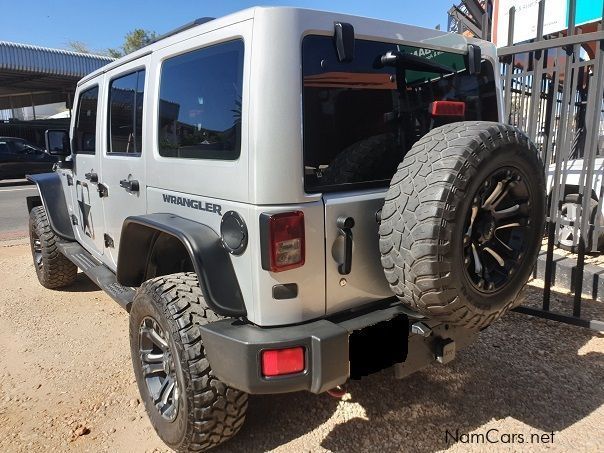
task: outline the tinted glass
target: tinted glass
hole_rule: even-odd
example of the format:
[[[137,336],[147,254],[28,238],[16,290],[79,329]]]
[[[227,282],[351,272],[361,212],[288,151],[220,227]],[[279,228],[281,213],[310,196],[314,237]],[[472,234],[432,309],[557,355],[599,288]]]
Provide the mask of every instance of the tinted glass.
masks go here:
[[[492,65],[484,61],[482,75],[469,75],[463,55],[408,46],[362,40],[356,40],[354,60],[349,63],[339,63],[332,37],[308,36],[303,40],[303,91],[305,188],[308,192],[338,190],[362,186],[383,186],[387,185],[407,150],[433,127],[440,125],[443,118],[433,118],[430,114],[430,103],[436,100],[464,101],[465,111],[465,120],[497,120],[497,103]],[[406,70],[402,97],[397,89],[396,70],[391,67],[380,67],[377,61],[387,50],[408,53],[451,67],[453,73],[442,76],[436,73]]]
[[[15,153],[25,153],[23,154],[39,153],[43,152],[43,150],[31,144],[24,140],[15,140],[9,143],[12,147]]]
[[[121,153],[134,154],[141,153],[142,129],[142,118],[144,94],[144,83],[145,71],[143,70],[112,80],[110,85],[109,100],[109,153]]]
[[[74,153],[95,153],[96,130],[98,95],[98,87],[94,87],[85,91],[80,94],[76,116],[76,124],[73,138],[72,149]]]
[[[242,40],[237,40],[194,51],[166,60],[162,67],[160,89],[158,142],[160,156],[170,157],[236,160],[240,152],[241,130],[241,113],[244,45]]]

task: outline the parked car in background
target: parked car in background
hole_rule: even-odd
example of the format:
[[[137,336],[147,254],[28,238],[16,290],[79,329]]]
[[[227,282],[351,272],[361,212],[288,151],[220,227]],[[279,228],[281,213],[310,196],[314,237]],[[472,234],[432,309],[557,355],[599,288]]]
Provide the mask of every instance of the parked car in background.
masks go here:
[[[581,199],[579,195],[581,182],[581,175],[584,165],[584,159],[570,159],[561,169],[560,178],[564,180],[556,184],[564,184],[564,195],[560,209],[560,221],[557,238],[559,247],[567,251],[576,252],[580,235],[579,226],[574,224],[578,221],[581,207]],[[604,228],[604,203],[598,210],[600,189],[604,175],[604,158],[595,158],[592,182],[592,188],[588,205],[589,209],[590,223]],[[586,250],[594,253],[604,249],[604,229],[597,236],[597,240],[595,244],[592,237],[587,238],[586,244]],[[554,186],[555,164],[550,164],[548,172],[548,196],[552,197],[552,190]]]
[[[5,179],[15,179],[24,178],[26,174],[46,173],[52,170],[53,165],[57,162],[57,158],[49,154],[44,150],[30,143],[23,139],[14,137],[0,137],[0,180]]]

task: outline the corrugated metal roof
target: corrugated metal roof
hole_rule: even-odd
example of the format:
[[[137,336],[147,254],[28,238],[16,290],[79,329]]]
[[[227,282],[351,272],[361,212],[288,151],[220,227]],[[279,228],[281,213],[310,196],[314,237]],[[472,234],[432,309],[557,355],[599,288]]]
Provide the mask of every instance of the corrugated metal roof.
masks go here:
[[[4,41],[0,41],[0,71],[12,71],[80,78],[115,60],[109,57],[75,52]]]

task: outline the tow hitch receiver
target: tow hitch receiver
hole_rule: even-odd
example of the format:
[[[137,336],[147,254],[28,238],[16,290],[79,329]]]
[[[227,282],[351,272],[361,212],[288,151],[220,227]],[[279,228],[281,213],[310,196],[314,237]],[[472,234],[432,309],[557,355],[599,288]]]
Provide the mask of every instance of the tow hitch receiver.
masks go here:
[[[455,342],[451,339],[441,339],[436,342],[436,359],[438,363],[445,364],[451,362],[455,357]]]
[[[470,344],[477,337],[477,331],[458,326],[452,326],[432,321],[422,320],[411,325],[409,330],[408,347],[408,354],[405,361],[394,365],[395,377],[401,379],[435,362],[446,364],[455,359],[456,351]]]

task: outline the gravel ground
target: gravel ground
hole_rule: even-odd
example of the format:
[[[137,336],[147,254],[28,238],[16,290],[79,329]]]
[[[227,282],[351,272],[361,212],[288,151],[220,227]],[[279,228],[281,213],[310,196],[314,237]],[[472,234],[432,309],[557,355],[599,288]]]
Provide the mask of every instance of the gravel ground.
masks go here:
[[[362,452],[417,451],[536,451],[602,451],[604,444],[604,334],[512,313],[483,332],[476,343],[458,354],[458,359],[449,366],[435,365],[400,382],[386,371],[351,384],[343,401],[307,393],[251,397],[247,422],[238,436],[215,452],[304,451]],[[127,314],[82,275],[68,291],[49,291],[38,285],[27,246],[21,241],[0,243],[0,348],[4,351],[0,373],[0,451],[21,452],[56,451],[159,452],[168,451],[154,433],[140,404],[131,368],[127,334]],[[603,305],[590,303],[585,312],[604,320]],[[526,291],[528,303],[539,304],[541,291],[534,286]],[[564,293],[555,295],[555,307],[566,308],[571,301]],[[484,435],[499,443],[481,443]]]

